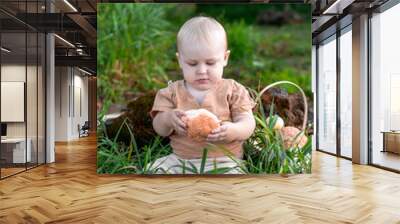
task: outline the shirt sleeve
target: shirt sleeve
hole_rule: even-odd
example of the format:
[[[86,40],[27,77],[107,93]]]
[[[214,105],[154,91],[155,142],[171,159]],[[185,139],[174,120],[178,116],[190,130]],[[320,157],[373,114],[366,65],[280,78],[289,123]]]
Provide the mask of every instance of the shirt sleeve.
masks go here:
[[[171,110],[175,108],[174,97],[173,90],[171,86],[168,86],[168,87],[161,89],[156,94],[152,109],[151,110],[149,113],[152,119],[154,119],[154,118],[158,112],[170,111]]]
[[[232,91],[229,103],[232,116],[233,117],[241,113],[246,112],[253,109],[254,108],[256,104],[252,98],[251,98],[249,93],[245,87],[239,83],[235,81],[233,83]]]

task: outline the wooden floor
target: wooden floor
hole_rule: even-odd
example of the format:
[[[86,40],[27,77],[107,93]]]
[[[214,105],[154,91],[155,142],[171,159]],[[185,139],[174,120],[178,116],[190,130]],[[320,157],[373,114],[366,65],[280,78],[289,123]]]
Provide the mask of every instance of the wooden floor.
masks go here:
[[[400,170],[400,154],[398,154],[390,152],[382,152],[378,150],[375,150],[373,156],[373,163],[379,165],[387,167],[393,169]]]
[[[39,167],[0,181],[0,223],[158,223],[375,223],[400,223],[400,175],[368,166],[352,165],[350,161],[341,159],[319,152],[313,153],[313,173],[309,175],[300,175],[285,177],[274,175],[267,176],[219,177],[155,177],[119,176],[97,175],[95,166],[96,156],[95,138],[92,137],[68,144],[58,144],[56,150],[56,163]]]
[[[27,169],[32,169],[36,167],[37,166],[36,162],[35,164],[31,163],[27,163],[27,167],[26,168],[24,164],[19,164],[18,167],[14,167],[0,168],[0,170],[1,178],[5,178],[9,176],[14,175],[21,172],[25,171]]]
[[[2,178],[5,177],[15,174],[22,171],[26,170],[25,167],[23,168],[0,168],[1,170],[1,176]]]

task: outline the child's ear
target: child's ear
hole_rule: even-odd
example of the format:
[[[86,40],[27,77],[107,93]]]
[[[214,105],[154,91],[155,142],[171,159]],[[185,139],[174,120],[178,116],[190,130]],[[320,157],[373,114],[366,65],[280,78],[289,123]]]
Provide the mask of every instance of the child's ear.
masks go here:
[[[228,50],[225,52],[224,59],[224,65],[225,67],[228,63],[228,61],[230,54],[230,50]]]
[[[181,67],[182,68],[179,56],[179,54],[180,53],[176,52],[176,56],[178,61],[179,67]]]

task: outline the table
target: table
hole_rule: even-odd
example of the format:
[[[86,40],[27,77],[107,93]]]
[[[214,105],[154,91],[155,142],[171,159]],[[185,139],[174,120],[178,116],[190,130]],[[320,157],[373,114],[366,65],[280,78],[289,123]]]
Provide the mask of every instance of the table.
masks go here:
[[[380,132],[383,133],[383,151],[381,152],[390,152],[398,154],[400,154],[400,131],[384,131]]]
[[[30,162],[31,160],[31,148],[32,142],[30,138],[27,138],[25,143],[25,138],[7,138],[5,139],[1,139],[1,156],[3,161],[4,159],[6,163],[23,163]],[[25,145],[26,141],[28,143],[27,145],[26,154],[25,151]]]

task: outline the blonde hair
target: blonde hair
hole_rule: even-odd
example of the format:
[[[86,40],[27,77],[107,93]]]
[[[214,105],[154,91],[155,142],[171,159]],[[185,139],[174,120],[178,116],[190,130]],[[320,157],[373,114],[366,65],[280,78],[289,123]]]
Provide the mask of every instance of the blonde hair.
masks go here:
[[[177,47],[178,53],[180,48],[183,41],[187,41],[196,42],[204,41],[210,43],[215,40],[216,35],[223,35],[224,43],[227,50],[227,38],[225,30],[221,24],[213,18],[209,17],[202,16],[198,16],[192,18],[184,23],[180,29],[177,35]]]

